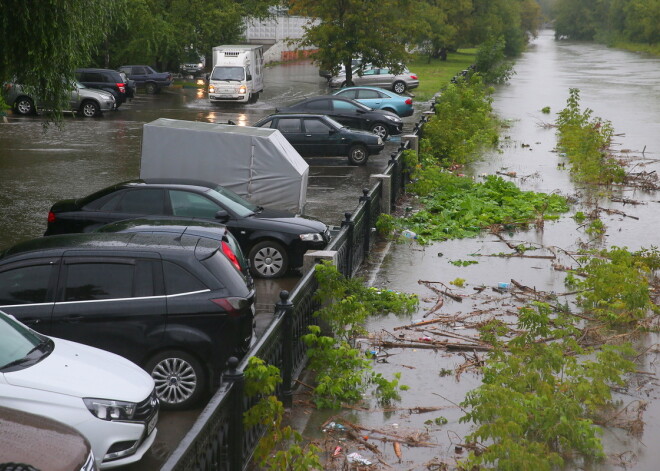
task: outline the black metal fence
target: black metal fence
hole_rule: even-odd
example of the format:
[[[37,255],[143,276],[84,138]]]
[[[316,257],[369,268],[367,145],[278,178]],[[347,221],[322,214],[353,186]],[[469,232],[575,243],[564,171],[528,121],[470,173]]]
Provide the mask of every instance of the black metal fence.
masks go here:
[[[160,470],[170,471],[190,470],[199,471],[242,471],[248,466],[256,446],[264,431],[261,427],[244,428],[242,415],[253,405],[243,392],[243,372],[250,357],[255,356],[280,369],[282,381],[278,395],[286,407],[292,406],[292,386],[306,365],[306,349],[301,337],[308,333],[308,326],[314,324],[313,313],[320,307],[314,296],[318,287],[314,274],[314,270],[310,270],[298,283],[290,294],[283,290],[276,305],[274,318],[266,331],[242,361],[231,358],[220,386],[191,429]],[[399,194],[405,190],[407,176],[402,159],[403,151],[410,145],[408,141],[402,143],[397,152],[393,153],[383,174],[385,178],[377,181],[371,189],[364,189],[354,213],[346,212],[339,231],[324,250],[336,251],[338,269],[345,277],[352,277],[369,254],[375,239],[375,224],[384,207],[393,207]],[[415,127],[412,134],[419,135],[425,116]],[[389,193],[385,188],[389,180]],[[383,201],[388,195],[390,200]]]

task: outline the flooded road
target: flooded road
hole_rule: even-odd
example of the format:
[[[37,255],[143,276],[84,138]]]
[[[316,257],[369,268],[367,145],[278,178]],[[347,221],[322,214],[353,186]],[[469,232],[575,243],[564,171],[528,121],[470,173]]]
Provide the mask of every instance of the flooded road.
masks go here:
[[[565,160],[554,149],[556,144],[555,129],[549,126],[566,104],[570,88],[580,88],[582,109],[593,108],[594,115],[613,122],[616,147],[631,164],[627,171],[660,171],[660,60],[595,44],[553,41],[553,33],[545,30],[515,64],[515,74],[508,85],[496,88],[494,106],[499,117],[507,122],[499,149],[465,171],[479,179],[482,174],[515,172],[515,177],[504,177],[526,190],[556,192],[585,201],[590,197],[602,208],[614,209],[626,214],[600,215],[607,228],[604,238],[593,238],[570,216],[588,207],[578,203],[557,222],[546,221],[543,229],[500,234],[509,244],[533,246],[535,258],[503,257],[497,254],[513,252],[501,239],[492,235],[420,246],[415,243],[392,244],[380,263],[376,262],[365,275],[369,283],[382,288],[419,294],[422,308],[413,316],[402,318],[390,316],[370,320],[368,328],[372,336],[385,341],[397,338],[447,340],[436,331],[445,330],[456,336],[475,336],[474,325],[496,315],[511,321],[522,294],[492,289],[513,280],[536,290],[559,294],[561,302],[572,299],[560,295],[570,290],[564,286],[565,273],[554,269],[553,264],[575,266],[573,255],[579,248],[625,246],[632,250],[660,245],[660,195],[626,188],[615,190],[615,194],[640,203],[633,206],[612,202],[602,187],[596,195],[573,183],[567,167],[557,166]],[[383,453],[377,457],[368,450],[345,447],[346,454],[358,451],[370,461],[387,463],[392,469],[425,470],[441,462],[451,465],[468,454],[461,444],[470,427],[457,421],[465,414],[459,406],[468,391],[481,384],[481,376],[471,367],[485,357],[484,351],[449,352],[420,348],[380,349],[374,369],[391,379],[394,373],[401,373],[401,383],[411,387],[390,410],[373,405],[373,410],[344,412],[340,415],[367,428],[373,444]],[[649,353],[640,359],[638,369],[646,374],[632,376],[630,389],[616,393],[622,404],[635,407],[647,401],[642,435],[634,438],[620,429],[605,429],[603,440],[608,457],[604,462],[578,468],[600,470],[656,470],[660,461],[660,395],[658,388],[658,334],[647,334],[635,347],[640,351],[649,348]],[[391,437],[416,437],[428,446],[404,447],[401,461],[396,457],[390,442],[379,442],[381,431]],[[315,414],[305,430],[332,450],[337,438],[321,432],[319,427],[331,414]],[[445,296],[443,306],[431,316],[425,316],[441,297],[428,286],[460,296],[462,303]],[[453,321],[415,329],[400,328],[414,321],[429,320],[442,316]],[[449,262],[476,261],[474,265],[459,267]],[[458,278],[466,280],[462,288],[450,283]],[[414,408],[430,408],[432,412],[416,413]],[[545,107],[552,109],[550,115],[540,112]]]

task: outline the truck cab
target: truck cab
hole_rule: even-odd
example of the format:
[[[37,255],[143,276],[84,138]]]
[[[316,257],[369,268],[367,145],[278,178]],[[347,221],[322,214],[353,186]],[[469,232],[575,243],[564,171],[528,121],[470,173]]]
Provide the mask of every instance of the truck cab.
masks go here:
[[[231,102],[252,103],[256,101],[263,90],[263,69],[264,65],[263,54],[263,46],[241,45],[228,45],[213,47],[213,67],[209,79],[208,95],[210,102]]]

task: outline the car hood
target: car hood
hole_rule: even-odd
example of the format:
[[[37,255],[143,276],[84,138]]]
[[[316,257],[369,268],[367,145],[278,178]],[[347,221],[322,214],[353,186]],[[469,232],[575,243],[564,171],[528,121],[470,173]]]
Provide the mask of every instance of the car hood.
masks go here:
[[[255,213],[254,217],[264,220],[271,221],[280,225],[280,227],[283,225],[289,226],[290,232],[297,232],[302,233],[315,232],[322,233],[326,231],[327,227],[324,223],[315,219],[305,216],[296,216],[287,211],[284,211],[264,208],[261,212]]]
[[[135,402],[139,402],[147,398],[154,388],[154,382],[150,375],[133,363],[117,355],[95,348],[61,339],[50,337],[55,343],[54,350],[43,360],[27,368],[4,374],[6,381],[13,386],[28,388],[77,397],[90,397]]]

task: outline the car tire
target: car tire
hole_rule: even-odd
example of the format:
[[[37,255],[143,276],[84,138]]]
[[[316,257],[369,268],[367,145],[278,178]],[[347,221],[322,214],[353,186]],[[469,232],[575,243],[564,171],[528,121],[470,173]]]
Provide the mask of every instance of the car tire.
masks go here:
[[[366,147],[362,144],[355,144],[350,147],[348,155],[348,160],[351,165],[365,165],[368,159],[369,155]]]
[[[100,109],[99,105],[95,102],[90,100],[85,100],[81,105],[78,111],[78,115],[82,117],[89,118],[97,116],[100,114]]]
[[[371,132],[381,137],[381,138],[384,142],[387,138],[389,134],[388,132],[387,125],[381,122],[376,122],[370,127]]]
[[[394,83],[392,88],[395,93],[400,94],[404,93],[406,91],[407,87],[406,83],[402,81],[398,81]]]
[[[150,82],[145,84],[145,90],[147,94],[154,94],[157,92],[157,88],[156,84]]]
[[[207,374],[204,370],[201,363],[194,357],[186,352],[175,350],[168,350],[156,354],[146,362],[145,369],[155,381],[155,390],[163,408],[171,410],[180,410],[189,408],[198,402],[205,392],[208,381]]]
[[[29,115],[36,114],[36,110],[33,101],[28,97],[19,97],[14,104],[14,109],[17,114],[22,115]]]
[[[249,252],[250,269],[254,277],[265,278],[278,278],[284,276],[288,269],[288,255],[282,245],[277,242],[268,240],[260,242],[254,245]]]

